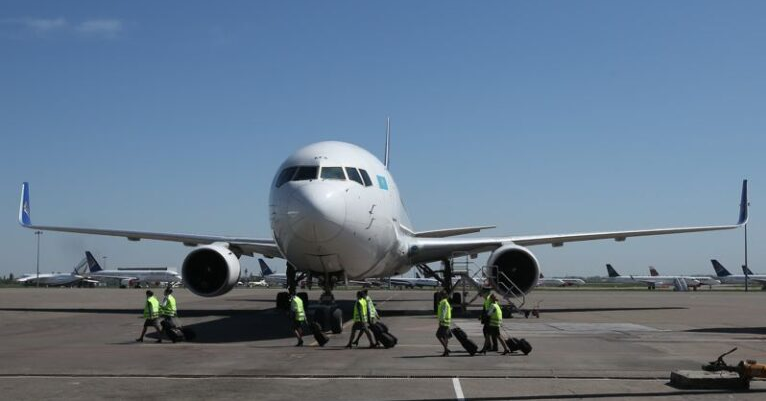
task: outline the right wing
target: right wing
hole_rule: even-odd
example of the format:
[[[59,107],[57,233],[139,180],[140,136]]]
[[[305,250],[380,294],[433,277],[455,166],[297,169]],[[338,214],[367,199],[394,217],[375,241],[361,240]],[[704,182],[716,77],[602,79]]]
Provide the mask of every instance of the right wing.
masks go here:
[[[504,245],[515,244],[521,246],[528,246],[549,244],[555,247],[563,246],[564,243],[608,239],[623,241],[627,238],[632,237],[651,236],[684,233],[712,231],[733,229],[745,225],[748,220],[748,209],[747,180],[743,180],[739,213],[737,224],[725,225],[651,229],[564,234],[515,236],[488,238],[444,238],[416,237],[411,239],[411,244],[409,248],[409,257],[413,264],[434,262],[449,259],[457,253],[468,254],[475,254],[492,251]]]
[[[19,223],[26,228],[39,230],[123,237],[134,242],[144,239],[178,242],[188,246],[195,246],[220,242],[225,243],[240,250],[242,254],[252,256],[257,253],[267,257],[273,257],[284,258],[273,239],[265,239],[204,235],[173,233],[163,233],[138,231],[86,228],[33,225],[31,221],[31,214],[29,196],[29,184],[25,181],[22,186],[22,190],[19,214]]]

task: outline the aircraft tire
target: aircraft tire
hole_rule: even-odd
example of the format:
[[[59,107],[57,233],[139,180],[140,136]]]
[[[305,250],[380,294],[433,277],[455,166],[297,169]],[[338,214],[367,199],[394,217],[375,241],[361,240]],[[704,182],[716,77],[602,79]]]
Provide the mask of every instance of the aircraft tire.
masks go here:
[[[334,334],[338,334],[342,333],[343,329],[343,311],[339,308],[335,307],[335,308],[331,310],[330,319],[331,329]]]
[[[452,295],[451,304],[453,308],[453,310],[457,313],[462,313],[462,294],[458,292],[454,292]]]
[[[433,312],[436,313],[437,313],[438,309],[438,305],[440,301],[439,297],[439,293],[438,291],[434,293],[433,298]]]

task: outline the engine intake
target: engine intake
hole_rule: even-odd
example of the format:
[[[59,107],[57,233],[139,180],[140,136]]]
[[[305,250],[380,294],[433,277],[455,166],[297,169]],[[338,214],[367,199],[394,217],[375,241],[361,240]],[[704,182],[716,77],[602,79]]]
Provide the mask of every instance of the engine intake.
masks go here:
[[[182,266],[182,275],[185,286],[198,296],[211,297],[225,294],[235,287],[240,275],[240,265],[238,257],[229,249],[221,245],[214,244],[200,247],[191,252],[185,259]]]
[[[536,285],[539,277],[539,264],[534,255],[525,248],[514,245],[505,245],[494,251],[490,256],[487,262],[490,274],[489,280],[494,290],[505,296],[511,295],[518,296],[529,293]]]

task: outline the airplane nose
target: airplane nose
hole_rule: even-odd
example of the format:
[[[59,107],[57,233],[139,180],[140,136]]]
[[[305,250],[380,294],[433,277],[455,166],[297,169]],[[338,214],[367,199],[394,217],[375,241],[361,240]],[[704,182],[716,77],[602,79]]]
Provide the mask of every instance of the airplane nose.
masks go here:
[[[305,240],[315,242],[322,242],[332,240],[340,233],[346,220],[346,203],[343,189],[335,189],[318,181],[298,188],[292,193],[287,212],[291,228],[295,235]]]

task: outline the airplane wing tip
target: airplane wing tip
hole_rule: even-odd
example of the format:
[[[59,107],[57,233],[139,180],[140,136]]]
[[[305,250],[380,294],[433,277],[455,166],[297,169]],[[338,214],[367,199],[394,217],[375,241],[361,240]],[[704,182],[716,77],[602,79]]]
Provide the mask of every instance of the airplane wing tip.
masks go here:
[[[743,178],[739,217],[737,225],[740,226],[747,224],[749,217],[749,208],[748,193],[747,184],[748,180]]]
[[[32,225],[31,220],[31,214],[29,196],[29,182],[23,182],[22,187],[22,191],[19,210],[19,224],[25,227],[29,227]]]

